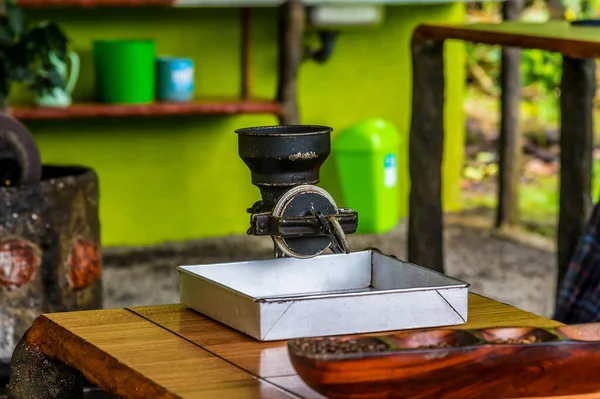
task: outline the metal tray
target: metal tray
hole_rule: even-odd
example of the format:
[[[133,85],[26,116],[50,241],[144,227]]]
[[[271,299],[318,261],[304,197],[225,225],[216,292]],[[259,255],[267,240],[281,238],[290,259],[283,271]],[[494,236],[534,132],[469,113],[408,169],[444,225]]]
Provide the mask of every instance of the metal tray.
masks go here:
[[[179,266],[180,298],[182,304],[230,327],[263,341],[345,334],[365,333],[464,324],[467,320],[468,290],[469,284],[425,268],[370,250],[345,254],[325,254],[308,259],[280,258],[254,261],[187,266]]]

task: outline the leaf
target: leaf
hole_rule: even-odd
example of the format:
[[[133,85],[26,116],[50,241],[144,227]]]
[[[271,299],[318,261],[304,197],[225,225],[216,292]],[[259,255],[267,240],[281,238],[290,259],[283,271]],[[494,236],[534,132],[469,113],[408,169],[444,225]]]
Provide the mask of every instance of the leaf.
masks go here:
[[[33,28],[24,35],[23,42],[25,42],[27,47],[27,51],[45,58],[51,52],[55,53],[62,60],[66,55],[66,46],[68,39],[62,30],[56,25],[52,23],[44,22]]]
[[[496,163],[491,163],[485,167],[485,172],[487,176],[492,176],[496,175],[499,169],[498,164]]]
[[[495,48],[491,50],[489,50],[488,55],[488,61],[493,63],[498,62],[500,62],[502,53],[501,49]]]
[[[54,70],[48,71],[47,77],[48,81],[48,83],[54,87],[62,87],[64,86],[64,82],[61,76],[57,71],[53,69]]]
[[[24,29],[24,21],[22,13],[20,9],[12,2],[8,2],[6,9],[8,20],[9,26],[15,35],[19,36],[23,33]]]
[[[476,161],[480,163],[489,163],[493,161],[494,159],[495,158],[493,153],[487,152],[478,152],[476,155]]]
[[[14,36],[7,26],[0,24],[0,47],[5,47],[9,46],[13,43],[14,37]]]
[[[51,61],[49,56],[53,54],[64,61],[66,55],[68,39],[60,27],[52,22],[46,21],[30,26],[26,25],[20,9],[11,1],[6,4],[6,15],[0,18],[0,73],[0,97],[4,96],[9,89],[12,82],[21,82],[35,92],[44,93],[56,87],[63,87],[64,83],[62,78]]]
[[[483,171],[482,169],[471,166],[466,166],[463,172],[465,177],[466,178],[470,180],[480,181],[483,177]]]

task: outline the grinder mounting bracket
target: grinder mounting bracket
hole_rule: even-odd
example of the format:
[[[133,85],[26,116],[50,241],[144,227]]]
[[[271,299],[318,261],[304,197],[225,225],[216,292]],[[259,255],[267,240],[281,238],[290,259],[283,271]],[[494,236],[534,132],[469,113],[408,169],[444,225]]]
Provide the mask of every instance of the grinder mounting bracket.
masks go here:
[[[329,247],[335,253],[350,253],[350,248],[345,235],[353,233],[357,230],[357,213],[348,208],[338,208],[333,199],[326,191],[317,186],[304,184],[296,186],[285,192],[279,199],[271,211],[260,211],[263,205],[262,201],[257,202],[253,207],[247,210],[251,215],[251,225],[248,231],[249,235],[271,235],[277,247],[284,255],[297,258],[308,258],[321,254]]]

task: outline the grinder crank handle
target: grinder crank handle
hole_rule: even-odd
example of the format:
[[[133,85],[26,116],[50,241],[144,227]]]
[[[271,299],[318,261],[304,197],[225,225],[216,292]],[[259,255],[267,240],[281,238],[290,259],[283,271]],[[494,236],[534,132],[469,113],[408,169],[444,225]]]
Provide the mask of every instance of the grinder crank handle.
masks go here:
[[[327,218],[333,228],[333,234],[335,238],[337,243],[336,248],[342,251],[347,254],[350,253],[350,246],[345,233],[338,219],[333,215],[328,215]]]
[[[322,230],[325,235],[331,240],[332,246],[331,248],[334,253],[350,253],[350,247],[345,234],[340,224],[335,215],[331,215],[325,216],[321,212],[317,212],[316,215],[321,224]]]

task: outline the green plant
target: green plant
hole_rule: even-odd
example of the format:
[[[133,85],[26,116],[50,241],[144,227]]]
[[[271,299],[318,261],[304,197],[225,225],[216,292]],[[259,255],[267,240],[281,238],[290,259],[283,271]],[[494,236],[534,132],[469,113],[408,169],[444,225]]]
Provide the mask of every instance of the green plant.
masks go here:
[[[562,72],[562,59],[560,54],[534,49],[522,50],[522,58],[521,69],[523,77],[523,85],[528,86],[532,84],[538,84],[542,90],[544,95],[548,95],[555,91],[559,88]]]
[[[557,89],[560,83],[561,75],[561,64],[562,60],[560,54],[532,49],[526,49],[521,52],[521,62],[522,84],[525,87],[533,84],[537,85],[542,92],[541,95],[549,95]],[[488,85],[493,85],[493,87],[486,87],[486,91],[499,94],[499,88],[501,49],[496,46],[492,46],[477,44],[468,44],[467,48],[468,66],[474,68],[476,64],[483,70],[488,78]]]
[[[51,61],[50,55],[53,54],[61,60],[65,60],[67,38],[63,31],[54,23],[46,21],[35,24],[29,24],[20,10],[12,0],[0,0],[0,111],[6,110],[8,97],[12,83],[20,82],[35,93],[44,94],[57,87],[62,87],[64,83],[62,77],[55,69]]]

